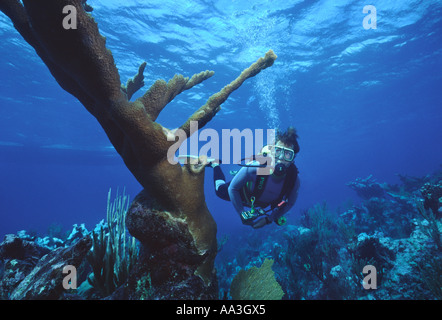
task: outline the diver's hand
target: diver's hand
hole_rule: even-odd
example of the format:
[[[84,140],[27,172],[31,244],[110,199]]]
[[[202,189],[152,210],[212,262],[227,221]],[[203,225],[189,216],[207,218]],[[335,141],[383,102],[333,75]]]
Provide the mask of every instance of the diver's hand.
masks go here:
[[[241,219],[243,223],[248,225],[252,224],[255,219],[263,215],[265,215],[265,212],[262,208],[258,208],[258,209],[246,211],[243,211],[241,214]]]
[[[253,220],[258,216],[255,214],[251,211],[243,211],[240,216],[243,224],[249,225],[253,223]]]

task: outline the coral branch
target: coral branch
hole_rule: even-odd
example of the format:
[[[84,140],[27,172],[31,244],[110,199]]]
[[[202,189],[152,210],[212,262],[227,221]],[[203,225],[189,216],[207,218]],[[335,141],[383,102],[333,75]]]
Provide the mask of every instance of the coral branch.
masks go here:
[[[85,2],[87,2],[87,0],[83,0],[81,1],[85,11],[88,12],[92,12],[93,10],[93,8]]]
[[[237,78],[219,92],[211,96],[206,103],[195,112],[180,128],[185,131],[189,137],[190,133],[190,121],[198,121],[198,128],[204,127],[216,114],[220,109],[221,104],[225,102],[231,93],[240,87],[245,80],[256,75],[263,70],[273,65],[273,64],[277,57],[271,49],[264,55],[266,56],[260,58],[248,68],[243,71],[238,78]]]
[[[167,83],[163,80],[157,80],[143,96],[137,100],[143,104],[152,121],[155,121],[160,113],[168,103],[172,101],[176,96],[182,92],[191,88],[196,85],[213,76],[214,72],[212,71],[205,71],[194,75],[191,79],[190,79],[181,75],[176,75]]]
[[[122,90],[126,93],[128,101],[129,100],[130,100],[135,92],[136,92],[144,86],[144,77],[143,73],[145,69],[147,63],[143,62],[140,66],[137,74],[132,78],[127,81],[126,86],[122,85]]]

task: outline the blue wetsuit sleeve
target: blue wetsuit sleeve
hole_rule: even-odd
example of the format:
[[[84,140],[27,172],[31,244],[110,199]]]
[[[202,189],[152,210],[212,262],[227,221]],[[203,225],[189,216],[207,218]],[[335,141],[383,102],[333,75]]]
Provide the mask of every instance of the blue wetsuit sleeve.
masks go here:
[[[248,181],[254,181],[254,179],[256,168],[250,167],[242,167],[239,171],[234,177],[231,182],[228,189],[229,196],[232,203],[236,211],[240,214],[244,211],[244,208],[241,197],[242,188],[245,186]]]

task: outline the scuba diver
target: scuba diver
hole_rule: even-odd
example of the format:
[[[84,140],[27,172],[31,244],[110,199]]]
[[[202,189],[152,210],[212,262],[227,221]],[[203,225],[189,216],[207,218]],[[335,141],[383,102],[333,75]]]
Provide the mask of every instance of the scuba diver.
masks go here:
[[[250,226],[254,228],[260,228],[273,222],[280,226],[286,224],[286,219],[283,215],[291,209],[297,199],[300,182],[298,176],[298,171],[294,163],[294,158],[300,149],[297,140],[298,137],[295,128],[289,127],[285,133],[277,133],[275,145],[268,145],[264,147],[259,155],[261,159],[254,155],[254,160],[246,164],[236,173],[231,181],[227,182],[218,162],[212,161],[207,164],[214,169],[214,182],[216,195],[222,199],[227,201],[231,201],[235,209],[240,216],[242,223]],[[258,169],[263,167],[262,162],[257,160],[263,160],[267,163],[269,156],[272,161],[271,174],[264,175],[260,175]],[[251,209],[245,210],[244,206]]]

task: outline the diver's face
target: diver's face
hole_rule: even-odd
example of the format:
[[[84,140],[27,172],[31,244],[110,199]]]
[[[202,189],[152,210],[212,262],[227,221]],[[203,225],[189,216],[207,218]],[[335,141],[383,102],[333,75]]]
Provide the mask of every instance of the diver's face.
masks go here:
[[[293,161],[294,160],[285,160],[289,158],[291,158],[287,155],[289,154],[285,155],[284,154],[278,157],[278,155],[276,154],[274,154],[276,162],[276,164],[281,163],[285,166],[288,168]],[[293,145],[287,145],[280,141],[278,141],[275,146],[284,148],[289,149],[293,151]]]

